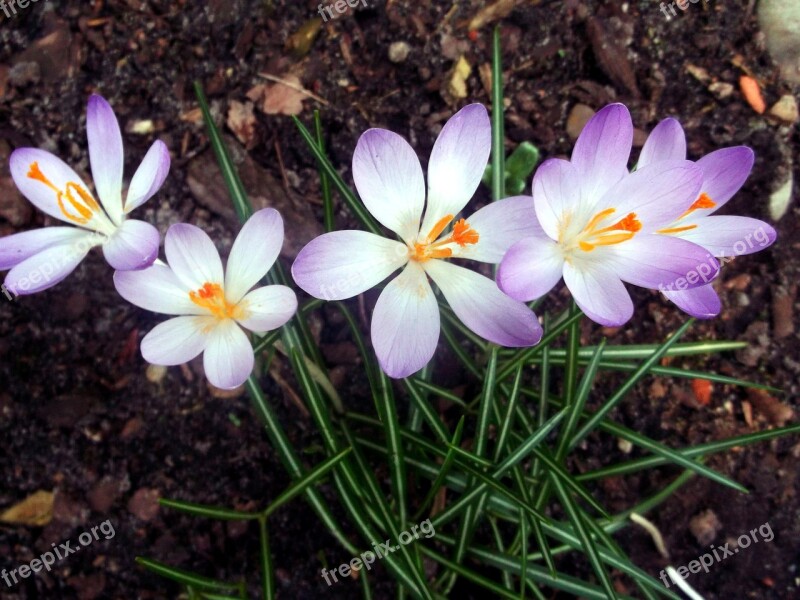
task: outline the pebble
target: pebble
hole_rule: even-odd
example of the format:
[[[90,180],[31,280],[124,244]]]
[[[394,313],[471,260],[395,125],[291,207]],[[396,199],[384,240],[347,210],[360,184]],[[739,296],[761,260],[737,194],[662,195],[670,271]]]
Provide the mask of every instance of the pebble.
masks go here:
[[[702,546],[707,546],[715,539],[722,526],[717,516],[713,510],[709,509],[695,516],[690,520],[689,527],[692,534]]]
[[[128,510],[135,516],[143,521],[150,521],[155,518],[159,511],[160,506],[158,502],[160,495],[158,490],[146,488],[141,488],[133,495],[128,504]]]
[[[568,135],[571,141],[576,141],[584,127],[591,117],[594,116],[595,112],[592,108],[584,104],[576,104],[571,110],[567,120],[566,129]]]
[[[714,82],[709,85],[708,89],[716,98],[721,100],[729,97],[734,93],[735,88],[732,84],[725,82]]]
[[[391,44],[388,51],[389,60],[393,63],[398,64],[405,62],[409,55],[411,49],[408,43],[402,41],[398,41]]]
[[[781,97],[777,103],[769,110],[769,115],[787,124],[793,124],[800,120],[800,112],[798,109],[798,103],[795,97],[787,94]]]

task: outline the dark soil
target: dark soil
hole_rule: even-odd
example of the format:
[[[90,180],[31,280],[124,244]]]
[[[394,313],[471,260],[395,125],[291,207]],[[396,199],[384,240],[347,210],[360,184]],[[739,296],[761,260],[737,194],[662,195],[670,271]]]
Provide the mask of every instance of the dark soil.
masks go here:
[[[0,236],[41,226],[47,221],[14,193],[6,170],[9,151],[27,145],[47,148],[87,174],[85,111],[89,93],[100,92],[111,102],[123,126],[129,177],[155,137],[166,141],[174,165],[164,189],[138,213],[164,230],[183,220],[205,228],[226,252],[236,231],[224,189],[208,169],[213,164],[192,89],[192,81],[201,80],[222,125],[234,101],[245,102],[264,72],[285,78],[290,72],[328,105],[307,99],[300,117],[309,123],[313,108],[321,108],[332,160],[346,175],[358,135],[370,126],[386,127],[404,135],[425,158],[445,120],[468,100],[489,103],[485,73],[490,57],[490,26],[471,34],[467,24],[486,2],[367,1],[367,5],[324,25],[304,57],[286,46],[317,13],[318,1],[53,0],[30,5],[8,19],[0,12]],[[124,303],[114,292],[110,271],[99,254],[93,254],[70,278],[48,292],[0,304],[0,508],[11,506],[39,489],[56,491],[53,520],[45,527],[0,525],[0,567],[11,570],[108,519],[116,532],[12,588],[0,583],[1,598],[173,598],[179,589],[135,565],[140,554],[228,581],[248,577],[254,597],[258,590],[257,531],[252,527],[186,518],[153,504],[158,495],[245,509],[264,506],[290,483],[244,394],[226,396],[208,388],[198,363],[161,373],[148,369],[137,349],[141,336],[162,319]],[[745,70],[761,81],[769,104],[794,90],[781,81],[744,2],[698,3],[668,22],[655,2],[535,1],[522,2],[502,21],[506,84],[508,149],[532,140],[546,157],[570,153],[567,119],[578,102],[596,110],[612,100],[628,104],[641,137],[665,116],[677,116],[686,127],[691,158],[728,145],[749,144],[758,156],[752,177],[725,211],[767,219],[767,200],[799,149],[796,131],[760,117],[743,101],[736,82]],[[742,388],[714,385],[709,404],[700,404],[687,381],[650,378],[616,411],[619,422],[674,447],[713,441],[794,421],[785,411],[796,406],[800,353],[794,321],[798,275],[798,209],[794,205],[776,225],[780,238],[772,249],[730,263],[718,281],[725,308],[720,318],[694,326],[686,339],[743,339],[753,344],[745,351],[672,363],[755,380],[786,390],[776,398],[750,395]],[[800,445],[795,437],[726,452],[708,462],[752,490],[745,496],[696,477],[649,516],[661,530],[675,566],[688,564],[714,543],[719,547],[767,521],[775,536],[689,579],[706,598],[792,598],[800,596]],[[264,114],[257,106],[255,126],[227,140],[248,173],[244,181],[256,202],[278,206],[289,224],[287,259],[321,228],[321,200],[315,166],[288,116]],[[360,585],[350,581],[326,587],[319,569],[349,560],[300,499],[279,512],[270,523],[281,598],[360,597]],[[637,312],[630,326],[610,332],[586,324],[584,342],[649,343],[664,339],[685,317],[655,294],[636,289]],[[372,412],[353,346],[334,313],[323,308],[313,318],[343,398]],[[295,386],[286,364],[277,360],[284,384],[264,375],[263,386],[309,466],[325,459],[311,421],[286,392]],[[613,512],[626,509],[670,483],[678,471],[667,468],[602,483],[597,494]],[[655,576],[666,566],[643,529],[629,529],[616,537],[641,567]],[[597,434],[576,454],[574,469],[587,470],[625,457],[614,439]],[[467,99],[455,100],[448,90],[449,74],[461,54],[472,66]],[[453,387],[472,383],[445,352],[438,362],[437,382]],[[710,509],[719,521],[718,532],[703,544],[690,531],[690,520]],[[727,97],[688,73],[687,64],[704,70],[713,81],[732,84]],[[392,580],[379,568],[374,597],[393,598]],[[388,59],[393,42],[407,42],[411,53],[399,64]],[[338,227],[356,226],[343,208],[337,215]],[[563,291],[544,306],[554,312],[565,301]],[[588,566],[563,566],[591,578]],[[460,597],[486,597],[463,586]],[[488,190],[480,189],[477,204],[489,201]]]

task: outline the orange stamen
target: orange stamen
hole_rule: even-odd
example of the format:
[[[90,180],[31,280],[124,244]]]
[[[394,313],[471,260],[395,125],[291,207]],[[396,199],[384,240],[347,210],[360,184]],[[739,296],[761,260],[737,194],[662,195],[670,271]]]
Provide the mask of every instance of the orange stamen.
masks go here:
[[[454,224],[453,231],[451,236],[454,242],[463,247],[469,244],[476,244],[479,240],[479,234],[474,230],[470,226],[463,218]]]
[[[616,211],[612,208],[600,212],[592,219],[584,230],[584,232],[590,241],[581,240],[577,243],[581,249],[586,252],[592,251],[597,246],[615,245],[631,239],[638,232],[642,229],[642,224],[637,218],[635,213],[630,213],[612,225],[599,230],[594,229],[601,220]]]
[[[56,200],[62,214],[69,220],[82,225],[88,223],[94,215],[94,212],[101,210],[99,205],[89,193],[81,186],[73,181],[66,184],[66,190],[61,190],[54,185],[44,174],[41,170],[37,162],[33,162],[29,168],[28,177],[45,185],[56,193]],[[78,214],[72,214],[65,205],[64,198],[66,198],[70,205]],[[80,200],[76,199],[73,192],[77,194]]]
[[[674,234],[694,229],[698,226],[695,223],[694,225],[690,225],[679,227],[661,229],[656,232],[659,234],[666,234],[664,235]]]
[[[189,292],[189,296],[192,302],[199,306],[208,310],[215,316],[220,319],[234,318],[239,318],[242,312],[239,306],[231,304],[226,300],[221,284],[206,282],[199,290]]]
[[[438,238],[447,226],[453,219],[453,215],[451,214],[445,216],[438,221],[433,227],[427,236],[428,243],[432,243]]]
[[[444,246],[455,243],[462,247],[468,244],[476,244],[479,239],[479,234],[471,228],[465,219],[461,219],[454,224],[452,234],[435,242],[453,218],[453,215],[447,215],[436,223],[426,237],[424,243],[416,243],[410,250],[410,259],[421,263],[433,259],[449,258],[453,256],[453,249]]]

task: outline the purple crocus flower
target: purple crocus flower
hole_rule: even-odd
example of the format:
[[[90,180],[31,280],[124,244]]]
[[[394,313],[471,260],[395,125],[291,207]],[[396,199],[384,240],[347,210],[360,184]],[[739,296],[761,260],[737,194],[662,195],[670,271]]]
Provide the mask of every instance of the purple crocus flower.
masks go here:
[[[486,109],[478,103],[463,108],[446,123],[434,146],[429,163],[427,205],[422,167],[411,146],[401,136],[382,129],[371,129],[361,136],[353,157],[353,179],[365,206],[381,224],[400,236],[400,241],[356,230],[330,232],[315,239],[301,250],[291,271],[297,284],[312,296],[328,300],[348,299],[377,285],[399,268],[403,271],[384,288],[374,309],[371,327],[372,343],[382,368],[390,377],[401,378],[420,370],[433,357],[440,331],[440,316],[436,298],[427,278],[433,279],[460,320],[475,333],[492,342],[509,347],[531,346],[539,341],[543,332],[534,314],[526,306],[502,293],[493,281],[476,272],[446,261],[450,258],[464,258],[497,264],[511,243],[531,233],[533,225],[521,217],[527,212],[526,200],[512,198],[496,202],[476,212],[469,220],[455,218],[474,194],[487,163],[491,145],[491,128]]]
[[[168,366],[183,364],[203,353],[204,369],[210,382],[220,389],[233,389],[243,384],[250,374],[254,364],[254,354],[249,340],[242,328],[256,332],[267,332],[283,325],[296,313],[297,301],[295,293],[286,286],[272,285],[250,290],[269,270],[277,258],[283,242],[284,235],[282,218],[276,210],[269,208],[255,212],[242,228],[234,243],[225,270],[216,248],[208,235],[195,226],[181,223],[171,226],[165,238],[165,252],[169,266],[159,263],[140,271],[116,271],[113,282],[121,296],[136,306],[155,312],[178,316],[158,325],[143,338],[141,347],[143,358],[153,364]]]
[[[692,206],[671,223],[659,230],[659,233],[690,241],[703,247],[707,252],[707,258],[728,258],[760,251],[774,243],[776,236],[774,228],[760,220],[744,216],[714,215],[741,188],[751,171],[754,161],[753,151],[744,145],[717,150],[701,158],[695,163],[702,172],[703,178],[700,192]],[[700,318],[715,317],[721,310],[721,300],[710,284],[690,289],[686,287],[692,279],[702,278],[706,269],[704,264],[699,264],[694,271],[688,273],[684,279],[660,288],[665,296],[690,315]],[[663,161],[679,160],[686,158],[686,143],[684,131],[677,120],[670,118],[660,122],[649,136],[642,150],[638,166],[643,167]]]
[[[68,227],[51,227],[16,234],[0,239],[0,270],[11,269],[5,280],[5,287],[17,295],[35,293],[52,287],[70,274],[94,246],[102,246],[106,260],[114,269],[133,270],[150,266],[157,257],[160,238],[158,231],[151,225],[142,221],[127,219],[128,214],[152,197],[161,187],[169,171],[170,159],[166,145],[160,141],[154,142],[131,180],[124,203],[122,198],[124,157],[121,132],[112,108],[103,97],[92,95],[88,103],[87,124],[89,155],[98,202],[82,179],[64,162],[47,151],[33,148],[19,148],[10,156],[10,171],[16,186],[27,199],[45,213],[72,226]]]
[[[715,260],[709,261],[703,248],[679,237],[660,235],[656,231],[673,222],[688,209],[700,191],[702,176],[700,169],[687,160],[658,161],[629,175],[627,165],[632,145],[633,127],[628,109],[620,104],[612,104],[599,111],[587,124],[576,143],[571,160],[551,159],[540,165],[533,179],[533,199],[529,199],[528,219],[538,222],[535,233],[514,244],[502,260],[498,274],[498,283],[501,289],[517,300],[526,301],[541,297],[548,292],[563,278],[579,307],[595,322],[608,326],[620,326],[632,317],[633,303],[623,282],[654,289],[669,285],[702,263],[709,266],[709,280],[719,271]]]

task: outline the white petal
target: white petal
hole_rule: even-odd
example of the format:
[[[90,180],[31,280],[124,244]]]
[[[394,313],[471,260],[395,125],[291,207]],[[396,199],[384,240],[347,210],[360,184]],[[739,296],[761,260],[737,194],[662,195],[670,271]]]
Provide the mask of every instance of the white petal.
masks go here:
[[[561,279],[563,274],[564,258],[557,244],[547,237],[529,237],[512,246],[503,258],[497,273],[497,279],[500,289],[514,299],[525,302],[533,300],[543,296],[551,290]]]
[[[312,296],[330,301],[353,297],[375,286],[397,269],[408,262],[408,248],[401,243],[366,232],[354,230],[345,230],[328,233],[318,237],[305,246],[298,255],[292,267],[292,274],[297,285]]]
[[[254,356],[253,349],[247,336],[234,320],[227,319],[222,321],[211,332],[204,354],[204,367],[208,380],[215,386],[221,389],[235,389],[244,383],[252,372],[254,364]]]
[[[78,265],[84,258],[93,245],[91,243],[91,238],[86,238],[84,244],[64,244],[50,247],[21,262],[9,271],[5,280],[5,287],[16,295],[23,295],[32,294],[52,287],[67,277]]]
[[[209,236],[199,228],[185,223],[181,223],[170,226],[165,239],[165,252],[168,263],[179,280],[191,290],[200,289],[206,283],[214,283],[222,285],[224,280],[222,263],[218,252]]]
[[[157,139],[151,146],[133,177],[130,183],[123,211],[128,214],[151,198],[162,186],[169,172],[170,166],[170,157],[168,149],[165,143]]]
[[[564,268],[564,280],[577,304],[590,319],[604,326],[620,326],[629,320],[633,313],[633,303],[622,281],[609,269],[598,263],[581,264],[579,269],[574,263],[566,262]]]
[[[533,205],[533,199],[529,196],[518,196],[495,201],[472,214],[467,221],[471,228],[479,234],[478,244],[468,244],[459,250],[454,256],[495,264],[499,263],[510,247],[517,242],[528,237],[546,237],[537,220]]]
[[[424,272],[416,262],[410,262],[401,274],[389,283],[381,294],[374,309],[371,326],[371,339],[381,367],[390,377],[399,378],[407,377],[423,368],[430,360],[435,352],[440,330],[440,316],[435,296]]]
[[[122,187],[124,159],[122,138],[118,122],[112,108],[105,99],[97,95],[91,95],[87,111],[87,131],[90,161],[96,190],[103,206],[111,220],[117,225],[121,224],[123,214],[122,197]]]
[[[7,270],[36,254],[48,248],[55,246],[88,244],[89,247],[98,245],[105,241],[105,237],[98,234],[74,227],[47,227],[39,229],[23,232],[0,238],[0,270]]]
[[[748,217],[728,215],[713,215],[688,222],[687,225],[696,224],[696,228],[676,234],[681,238],[699,245],[703,247],[717,257],[731,257],[750,254],[760,251],[770,246],[775,240],[777,235],[773,227],[762,221]]]
[[[158,325],[145,336],[141,344],[142,355],[149,363],[164,366],[173,366],[183,364],[195,358],[204,350],[209,339],[209,332],[216,326],[216,321],[213,317],[181,316],[167,321]]]
[[[103,246],[103,250],[106,260],[116,270],[137,270],[145,268],[153,264],[158,255],[160,240],[159,231],[152,225],[143,221],[133,220],[126,220]]]
[[[272,285],[256,289],[247,294],[239,303],[239,307],[246,312],[246,317],[236,320],[245,328],[255,332],[264,332],[273,330],[282,326],[292,318],[297,310],[297,297],[293,290],[285,286],[277,285]]]
[[[269,208],[258,211],[251,216],[242,228],[233,244],[226,268],[224,289],[227,300],[233,304],[237,304],[253,286],[264,277],[276,260],[283,244],[284,234],[283,220],[277,210]]]
[[[557,241],[571,222],[582,221],[585,211],[591,207],[582,201],[579,173],[573,165],[567,161],[559,159],[550,159],[540,166],[534,176],[533,183],[533,200],[536,217],[542,228],[550,238]]]
[[[173,315],[208,315],[208,310],[200,307],[191,300],[186,286],[179,280],[170,267],[162,264],[155,264],[149,268],[138,271],[117,271],[114,275],[114,282],[117,292],[127,301],[141,308],[158,313]]]
[[[653,130],[648,137],[642,149],[637,166],[639,168],[656,162],[668,160],[685,160],[687,155],[685,134],[679,122],[671,117],[661,121]]]

